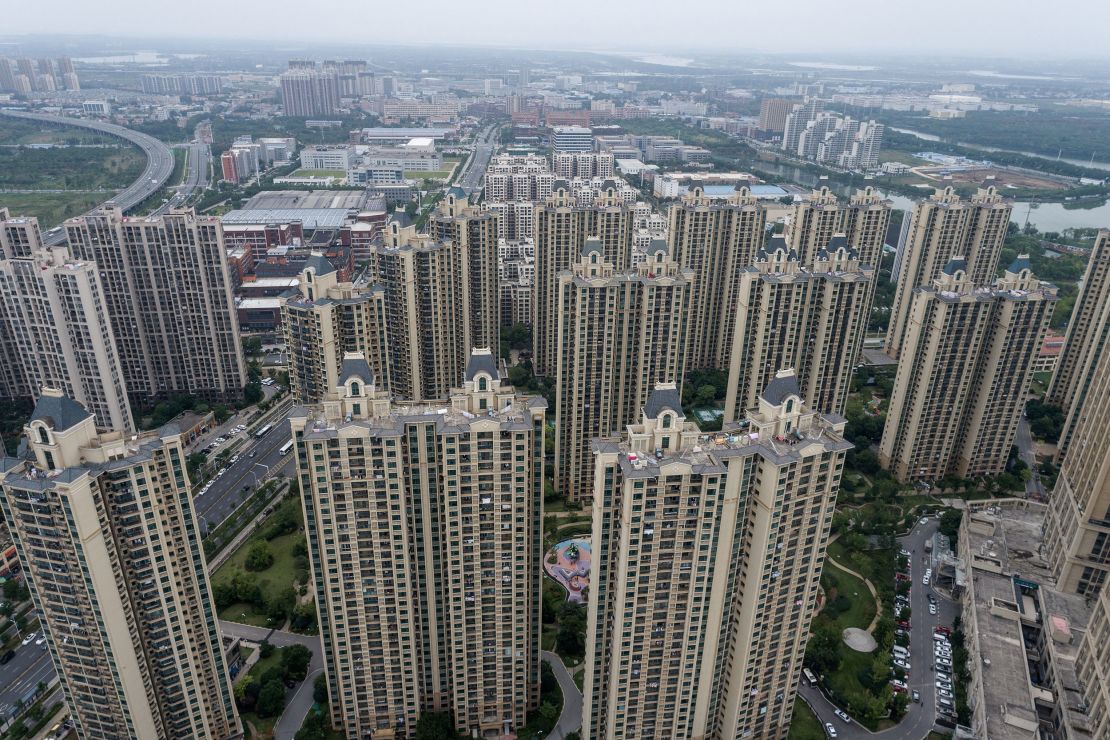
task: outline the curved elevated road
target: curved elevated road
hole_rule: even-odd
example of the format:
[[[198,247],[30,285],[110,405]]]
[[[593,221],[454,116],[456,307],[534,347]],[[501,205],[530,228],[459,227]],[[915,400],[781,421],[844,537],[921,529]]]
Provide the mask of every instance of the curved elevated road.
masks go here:
[[[169,179],[174,169],[174,155],[166,144],[148,135],[110,123],[14,110],[0,109],[0,115],[9,116],[47,123],[85,128],[126,140],[142,149],[147,158],[147,163],[143,172],[135,182],[109,199],[125,211],[135,206],[163,187]],[[44,240],[51,245],[57,245],[65,240],[65,232],[60,230],[44,235]]]

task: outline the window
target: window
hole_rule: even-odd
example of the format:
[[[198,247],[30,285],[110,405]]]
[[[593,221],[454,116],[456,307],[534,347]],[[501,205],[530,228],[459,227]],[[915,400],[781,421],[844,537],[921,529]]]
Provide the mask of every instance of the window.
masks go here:
[[[360,391],[360,387],[358,382],[352,382],[350,386],[351,390],[351,396],[355,396],[359,395]]]
[[[483,376],[479,378],[478,387],[479,391],[485,392],[487,389],[487,378]]]
[[[50,444],[48,433],[45,427],[39,426],[39,439],[42,444]]]
[[[786,407],[785,409],[787,413],[792,413],[793,409],[794,402],[793,398],[787,400]]]
[[[665,414],[662,419],[662,428],[667,429],[671,428],[671,420],[672,418],[670,414]]]

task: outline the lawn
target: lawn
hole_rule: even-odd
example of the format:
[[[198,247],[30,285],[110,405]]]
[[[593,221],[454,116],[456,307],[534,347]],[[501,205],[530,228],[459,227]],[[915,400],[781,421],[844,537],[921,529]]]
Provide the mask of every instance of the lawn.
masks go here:
[[[111,194],[104,192],[86,192],[74,190],[62,193],[0,193],[0,204],[9,208],[13,216],[37,217],[45,230],[58,225],[69,218],[85,213],[109,198]]]
[[[268,738],[272,736],[273,728],[280,717],[259,718],[254,712],[239,712],[245,726],[248,722],[257,730],[257,737]],[[268,658],[261,659],[245,674],[239,676],[236,683],[243,681],[248,677],[261,677],[263,673],[272,667],[280,666],[282,649],[275,649]]]
[[[265,594],[275,590],[294,585],[297,572],[296,560],[293,551],[298,542],[304,539],[303,532],[298,531],[283,535],[269,541],[274,557],[273,564],[265,570],[256,573],[261,590]],[[246,571],[245,563],[250,546],[255,542],[262,540],[263,528],[246,540],[236,551],[212,576],[213,586],[230,580],[236,570]],[[268,625],[265,615],[246,603],[236,602],[221,610],[220,618],[264,627]]]
[[[827,560],[820,582],[826,594],[826,606],[816,618],[833,627],[838,635],[846,628],[851,627],[867,629],[876,612],[875,602],[862,580],[842,570]]]
[[[805,702],[800,698],[795,698],[792,720],[789,729],[788,740],[823,740],[826,736],[822,723]]]

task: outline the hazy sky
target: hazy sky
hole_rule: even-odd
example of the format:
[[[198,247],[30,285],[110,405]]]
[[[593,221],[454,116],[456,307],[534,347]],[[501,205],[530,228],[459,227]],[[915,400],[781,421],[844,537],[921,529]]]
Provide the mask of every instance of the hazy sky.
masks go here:
[[[426,42],[539,48],[649,50],[654,48],[802,52],[930,52],[1018,57],[1072,56],[1107,57],[1106,34],[1110,26],[1110,0],[821,0],[420,0],[410,3],[393,0],[183,0],[14,0],[4,3],[5,31],[12,32],[227,38],[329,40],[375,44]]]

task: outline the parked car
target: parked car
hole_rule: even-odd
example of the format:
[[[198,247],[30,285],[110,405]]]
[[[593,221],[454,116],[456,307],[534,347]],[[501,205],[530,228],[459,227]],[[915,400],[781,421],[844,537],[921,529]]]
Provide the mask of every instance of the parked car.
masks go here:
[[[16,654],[14,650],[9,650],[0,657],[0,665],[6,664],[14,658]]]
[[[849,723],[851,722],[851,718],[847,714],[847,713],[840,709],[835,709],[833,713],[844,721],[844,722]]]
[[[29,644],[36,638],[37,634],[36,632],[31,632],[24,637],[21,644],[25,646]]]
[[[939,625],[935,627],[934,632],[937,634],[941,634],[947,636],[951,635],[951,628],[943,625]]]
[[[907,672],[911,670],[911,665],[908,661],[901,659],[895,659],[892,663]]]
[[[940,666],[948,667],[952,667],[952,663],[950,659],[942,657],[936,657],[936,664]]]
[[[41,646],[45,644],[47,637],[46,639],[45,635],[35,640],[35,644]]]
[[[906,689],[907,687],[905,683],[897,679],[891,680],[891,685],[896,688]]]
[[[920,519],[919,522],[920,525],[924,525],[928,523],[929,522],[929,518],[930,517],[926,516]]]

